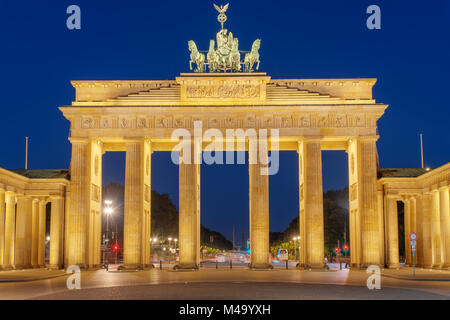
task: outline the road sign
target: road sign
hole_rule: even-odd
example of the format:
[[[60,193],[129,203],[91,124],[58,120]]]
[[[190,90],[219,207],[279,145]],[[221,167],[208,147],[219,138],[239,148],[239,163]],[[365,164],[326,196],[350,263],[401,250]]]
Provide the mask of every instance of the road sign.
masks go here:
[[[415,247],[416,245],[416,240],[411,240],[410,243],[412,247]]]
[[[415,233],[410,233],[409,238],[411,240],[416,240],[417,238],[417,234]]]

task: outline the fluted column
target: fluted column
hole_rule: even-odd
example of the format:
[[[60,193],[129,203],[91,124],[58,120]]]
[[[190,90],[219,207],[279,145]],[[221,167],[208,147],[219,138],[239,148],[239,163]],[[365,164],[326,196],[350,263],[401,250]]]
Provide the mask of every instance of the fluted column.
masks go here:
[[[13,268],[14,264],[15,227],[16,221],[16,197],[14,192],[8,191],[5,194],[5,201],[6,205],[5,216],[5,236],[4,259],[4,267],[7,269]]]
[[[382,190],[378,190],[377,192],[378,210],[378,224],[379,232],[380,244],[385,244],[385,233],[384,212],[384,195]],[[381,265],[384,266],[385,264],[385,247],[386,246],[382,245],[380,247],[380,257]]]
[[[142,241],[143,237],[143,232],[144,200],[144,149],[143,142],[135,141],[137,142],[127,142],[126,147],[126,163],[125,186],[124,221],[124,267],[128,269],[139,269],[144,267],[142,257],[143,245]]]
[[[411,232],[411,209],[410,202],[409,198],[405,198],[404,203],[404,225],[405,249],[405,253],[406,265],[412,266],[412,249],[410,244],[409,235]]]
[[[195,143],[191,143],[191,154],[189,163],[184,163],[183,158],[189,159],[180,152],[179,177],[179,264],[177,267],[181,269],[198,269],[200,262],[200,163],[194,160],[199,157],[201,153],[199,146],[195,147]]]
[[[431,213],[431,229],[432,251],[432,268],[440,268],[442,263],[441,256],[441,247],[440,214],[439,191],[436,189],[432,190]]]
[[[33,268],[37,268],[39,267],[38,258],[39,236],[39,200],[37,199],[33,199],[32,204],[32,230],[31,235],[32,239],[31,256],[31,264]]]
[[[359,147],[358,166],[359,170],[358,181],[358,185],[360,197],[359,205],[360,209],[361,233],[361,265],[365,267],[372,265],[381,265],[380,257],[381,245],[379,237],[377,199],[377,153],[376,142],[377,138],[359,138]]]
[[[264,143],[258,145],[262,150],[258,150],[255,144],[249,142],[249,200],[250,222],[250,250],[251,248],[250,267],[253,269],[266,269],[270,267],[269,254],[270,249],[269,246],[269,176],[262,174],[262,169],[267,168],[268,151]]]
[[[142,251],[141,255],[144,268],[152,266],[151,261],[151,174],[152,152],[153,154],[151,142],[146,140],[143,144],[143,149],[144,153],[143,156],[144,164],[143,162],[144,194],[144,199],[143,203],[144,209],[143,213],[142,234]]]
[[[5,237],[5,190],[1,188],[0,189],[0,270],[4,268],[4,257]]]
[[[304,265],[308,268],[324,268],[324,228],[323,205],[322,167],[321,148],[321,144],[320,140],[309,139],[305,139],[302,144],[303,153],[304,169],[303,198],[304,196],[304,234],[300,236],[304,238],[303,243],[305,250]]]
[[[450,224],[449,191],[449,186],[439,188],[439,193],[440,213],[441,239],[441,243],[442,267],[446,269],[450,269]]]
[[[423,216],[424,218],[423,210],[424,208],[422,202],[423,204],[423,195],[419,194],[415,198],[416,221],[415,224],[416,228],[415,228],[417,236],[417,240],[416,261],[416,266],[421,267],[425,266],[424,265],[424,244],[423,221]]]
[[[58,269],[62,267],[62,259],[61,252],[62,244],[63,222],[63,201],[62,197],[50,197],[51,204],[50,233],[50,245],[49,264],[49,268]]]
[[[416,233],[417,235],[417,202],[416,197],[413,196],[409,198],[410,208],[410,232]],[[414,262],[417,266],[418,259],[417,254],[418,245],[417,247],[417,239],[416,241],[416,250],[415,255]],[[411,252],[411,260],[412,258],[412,247],[410,246]],[[409,244],[410,244],[409,235],[408,233],[408,240]]]
[[[431,224],[432,214],[432,208],[431,204],[432,200],[431,192],[426,192],[422,197],[421,205],[422,209],[422,228],[423,239],[422,243],[423,247],[422,251],[423,259],[423,268],[431,268],[433,264],[432,257],[432,234],[431,230],[432,222]]]
[[[387,195],[387,222],[386,226],[387,230],[387,242],[388,246],[387,251],[387,266],[390,268],[399,268],[399,252],[398,229],[398,217],[397,200],[396,196]]]
[[[43,200],[42,199],[39,203],[38,226],[39,224],[38,231],[38,264],[40,268],[44,268],[45,266],[45,252],[46,230],[46,206],[47,202]]]
[[[17,207],[15,239],[14,254],[14,269],[20,269],[27,268],[31,266],[31,247],[29,243],[31,239],[31,198],[27,196],[20,195],[18,196]]]
[[[68,265],[78,265],[81,267],[87,267],[88,248],[87,247],[89,207],[89,178],[87,174],[87,141],[79,139],[72,139],[71,180],[71,187],[70,209],[69,220],[67,225],[69,238],[68,241],[69,246],[68,255]]]

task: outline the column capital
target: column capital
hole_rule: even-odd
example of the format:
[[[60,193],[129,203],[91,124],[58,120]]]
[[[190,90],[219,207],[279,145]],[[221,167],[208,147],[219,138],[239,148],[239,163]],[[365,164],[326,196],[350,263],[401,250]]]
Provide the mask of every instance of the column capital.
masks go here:
[[[48,199],[49,201],[50,202],[59,200],[63,200],[63,196],[59,195],[51,195],[51,197],[50,195]]]
[[[449,186],[447,185],[442,185],[439,187],[439,191],[445,191],[449,189]]]
[[[69,141],[73,144],[87,144],[89,141],[89,139],[85,138],[72,137],[68,137]]]
[[[298,141],[305,143],[319,143],[323,141],[323,136],[306,136],[301,139]]]
[[[363,142],[377,142],[379,138],[378,134],[377,136],[358,136],[354,138],[357,140]]]

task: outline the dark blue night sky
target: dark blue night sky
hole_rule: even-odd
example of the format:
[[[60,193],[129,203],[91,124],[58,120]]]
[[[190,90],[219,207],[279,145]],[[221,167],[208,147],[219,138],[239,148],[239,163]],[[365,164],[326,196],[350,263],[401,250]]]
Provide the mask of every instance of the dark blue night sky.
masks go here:
[[[73,102],[75,91],[69,80],[93,80],[174,79],[179,73],[188,71],[187,41],[193,39],[205,51],[220,27],[211,0],[170,1],[55,0],[25,1],[0,0],[0,85],[2,116],[0,131],[0,167],[11,169],[24,167],[24,136],[30,136],[29,168],[69,168],[71,146],[68,141],[69,125],[57,108]],[[441,166],[450,160],[449,121],[450,25],[450,5],[448,0],[412,1],[382,1],[348,0],[304,1],[230,0],[227,26],[239,40],[241,49],[249,48],[256,38],[262,38],[261,70],[276,78],[322,78],[374,77],[379,79],[374,90],[374,98],[391,106],[379,122],[380,139],[378,144],[381,167],[420,167],[419,133],[424,132],[425,164],[431,167]],[[248,231],[248,166],[202,166],[202,223],[231,237],[232,225],[236,227],[238,240],[243,229]],[[281,154],[279,175],[270,178],[270,209],[271,231],[282,231],[298,213],[297,156],[294,151]],[[178,203],[178,168],[170,162],[170,153],[156,153],[153,157],[152,187],[160,193],[169,193],[174,202]],[[347,185],[346,152],[323,152],[324,186],[325,190],[342,188]],[[104,183],[123,180],[125,153],[106,154],[104,161]],[[66,8],[72,4],[80,5],[82,12],[82,30],[70,32],[66,27]],[[367,7],[373,4],[381,6],[382,30],[366,29]],[[220,6],[228,1],[216,0]]]

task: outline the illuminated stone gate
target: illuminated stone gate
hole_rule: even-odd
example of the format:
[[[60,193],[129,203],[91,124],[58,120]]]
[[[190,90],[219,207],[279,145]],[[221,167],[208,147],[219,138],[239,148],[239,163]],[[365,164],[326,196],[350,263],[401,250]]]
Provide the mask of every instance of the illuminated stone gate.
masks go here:
[[[299,156],[299,190],[300,206],[301,266],[324,268],[324,240],[321,150],[346,150],[349,156],[350,206],[350,229],[353,267],[384,264],[382,237],[383,233],[382,220],[377,205],[377,122],[388,106],[374,102],[371,95],[376,79],[299,79],[275,80],[263,73],[213,74],[183,74],[174,81],[73,81],[76,91],[76,102],[60,109],[71,124],[70,139],[72,146],[71,177],[69,208],[67,216],[66,265],[98,266],[100,261],[101,224],[102,154],[109,151],[126,151],[124,251],[124,265],[129,268],[147,267],[150,263],[150,239],[151,153],[159,151],[170,151],[180,142],[172,139],[174,129],[184,128],[193,134],[194,121],[201,121],[203,129],[216,128],[225,134],[227,129],[279,129],[279,151],[296,150]],[[179,221],[180,268],[198,268],[200,257],[200,164],[179,164]],[[260,174],[261,164],[249,164],[250,189],[249,193],[250,211],[251,261],[252,268],[269,268],[269,178]],[[252,147],[246,138],[245,151]],[[224,151],[230,146],[222,141]]]

